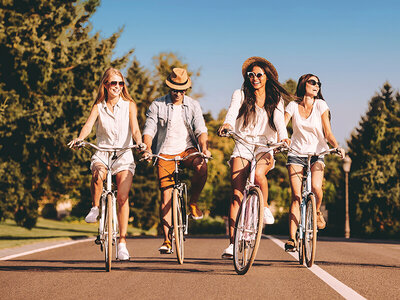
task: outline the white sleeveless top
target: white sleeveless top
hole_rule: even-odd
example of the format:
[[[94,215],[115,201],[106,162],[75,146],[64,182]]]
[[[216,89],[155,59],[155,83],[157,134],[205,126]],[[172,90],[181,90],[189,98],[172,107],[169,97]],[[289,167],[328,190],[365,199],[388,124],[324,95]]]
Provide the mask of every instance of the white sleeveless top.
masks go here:
[[[133,145],[133,141],[132,136],[129,119],[129,101],[125,101],[120,97],[114,108],[114,112],[110,111],[107,106],[105,100],[98,104],[97,103],[98,112],[99,114],[95,124],[96,128],[96,133],[97,145],[101,147],[117,147],[121,148]],[[115,174],[121,171],[121,166],[134,164],[134,159],[131,149],[122,154],[122,156],[114,163],[112,173]],[[103,152],[97,151],[92,158],[92,165],[96,162],[102,162],[103,164],[108,162],[108,157],[107,152]],[[119,156],[118,151],[116,156]]]
[[[313,105],[312,111],[309,117],[305,120],[300,114],[298,108],[299,104],[295,101],[291,101],[287,106],[285,110],[292,118],[293,132],[291,139],[292,143],[291,147],[300,152],[301,153],[310,153],[314,152],[318,153],[327,150],[328,146],[324,135],[321,116],[329,108],[326,102],[320,99],[316,99]],[[293,154],[289,152],[288,155],[297,156],[302,156],[297,154]]]

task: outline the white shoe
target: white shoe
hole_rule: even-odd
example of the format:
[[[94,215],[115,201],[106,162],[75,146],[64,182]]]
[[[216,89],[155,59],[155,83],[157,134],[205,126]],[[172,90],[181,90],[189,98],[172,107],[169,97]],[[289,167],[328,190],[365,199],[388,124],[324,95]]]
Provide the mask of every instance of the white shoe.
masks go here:
[[[129,260],[130,258],[129,253],[126,246],[126,243],[119,243],[118,246],[118,260],[122,261]]]
[[[272,213],[268,207],[264,207],[264,214],[263,219],[264,217],[263,223],[266,224],[273,224],[274,222],[275,221],[273,216]]]
[[[233,257],[233,244],[231,244],[223,251],[222,258],[227,259],[232,259]]]
[[[90,211],[86,217],[85,216],[85,221],[88,223],[93,223],[97,222],[97,218],[99,214],[99,208],[97,207],[92,207]]]

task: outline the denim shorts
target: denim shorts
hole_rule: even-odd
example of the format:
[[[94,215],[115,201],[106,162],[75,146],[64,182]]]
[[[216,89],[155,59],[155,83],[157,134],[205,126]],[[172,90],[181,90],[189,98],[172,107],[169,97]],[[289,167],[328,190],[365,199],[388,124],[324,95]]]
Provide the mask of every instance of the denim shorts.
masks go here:
[[[307,167],[307,162],[308,158],[307,157],[303,157],[288,155],[287,166],[290,165],[299,165],[305,167]],[[311,158],[310,165],[311,167],[314,163],[318,162],[322,163],[323,166],[325,166],[324,159],[324,157],[312,156]]]

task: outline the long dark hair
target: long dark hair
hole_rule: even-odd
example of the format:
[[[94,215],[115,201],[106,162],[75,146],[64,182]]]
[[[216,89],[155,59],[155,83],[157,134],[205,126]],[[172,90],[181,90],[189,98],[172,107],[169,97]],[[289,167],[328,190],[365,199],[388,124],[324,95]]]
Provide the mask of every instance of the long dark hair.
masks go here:
[[[246,74],[250,71],[256,66],[257,66],[263,69],[267,77],[267,81],[265,87],[266,97],[264,107],[267,113],[268,117],[268,121],[270,128],[276,131],[276,127],[273,118],[275,109],[280,101],[281,97],[285,100],[289,101],[291,99],[291,95],[286,91],[278,81],[278,80],[265,63],[258,61],[249,65],[246,70]],[[251,83],[249,78],[246,75],[242,87],[244,94],[244,100],[239,111],[238,119],[243,116],[244,120],[243,125],[244,127],[248,126],[250,122],[254,120],[255,116],[255,107],[256,103],[255,90]]]
[[[319,77],[313,74],[304,74],[299,78],[298,82],[295,96],[297,97],[296,101],[301,102],[303,99],[306,92],[306,84],[310,77],[315,77],[318,79],[319,83],[320,81]],[[320,86],[317,96],[314,98],[319,99],[321,99],[325,101],[325,100],[322,95],[321,88]]]

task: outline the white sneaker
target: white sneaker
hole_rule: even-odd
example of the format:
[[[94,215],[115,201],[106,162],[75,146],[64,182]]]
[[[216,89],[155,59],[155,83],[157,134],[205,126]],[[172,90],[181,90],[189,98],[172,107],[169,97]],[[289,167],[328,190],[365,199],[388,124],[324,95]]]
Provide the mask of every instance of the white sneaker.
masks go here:
[[[93,223],[97,222],[97,218],[99,214],[99,208],[97,207],[92,207],[90,211],[86,217],[85,216],[85,221],[88,223]]]
[[[122,261],[131,259],[130,258],[129,253],[126,246],[126,243],[119,243],[118,246],[118,260]]]
[[[233,257],[233,244],[231,244],[223,251],[222,258],[225,259],[232,259]]]
[[[266,224],[273,224],[274,222],[275,221],[273,216],[272,213],[268,207],[264,207],[264,213],[263,220],[264,218],[263,223]]]

